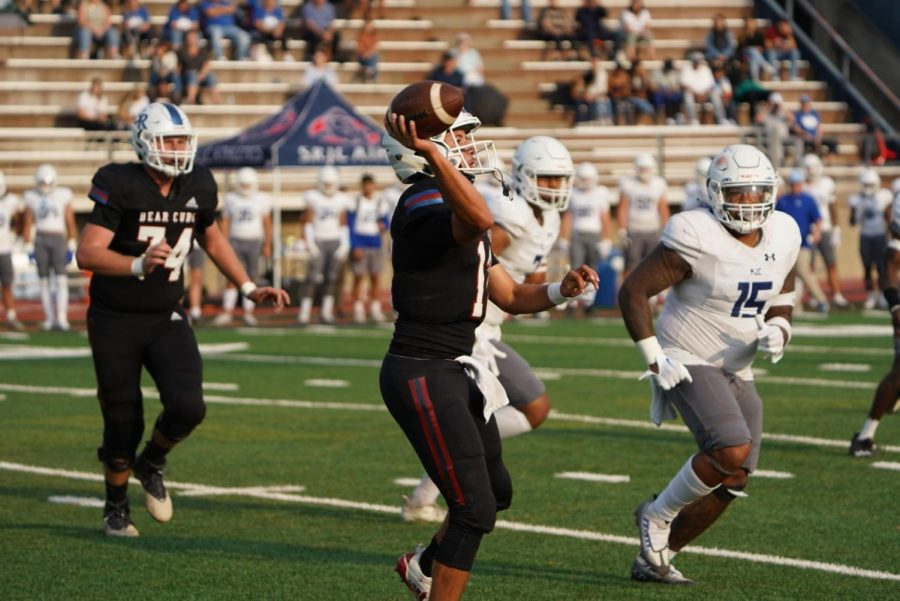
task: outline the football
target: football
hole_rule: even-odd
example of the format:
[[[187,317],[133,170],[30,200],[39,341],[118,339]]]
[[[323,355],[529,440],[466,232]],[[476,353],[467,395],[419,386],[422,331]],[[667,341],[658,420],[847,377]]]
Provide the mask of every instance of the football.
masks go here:
[[[463,107],[463,92],[458,88],[454,86],[435,81],[420,81],[407,86],[392,99],[387,114],[393,113],[404,116],[406,120],[415,122],[418,137],[431,137],[439,134],[449,128],[458,116]]]

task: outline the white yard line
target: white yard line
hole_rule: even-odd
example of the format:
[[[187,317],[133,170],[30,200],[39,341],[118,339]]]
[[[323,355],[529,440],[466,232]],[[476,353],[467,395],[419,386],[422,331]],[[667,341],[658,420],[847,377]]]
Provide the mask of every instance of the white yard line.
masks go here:
[[[873,468],[891,470],[896,471],[900,471],[900,462],[894,462],[878,461],[871,464]],[[877,448],[881,449],[884,448],[880,446]]]
[[[630,482],[630,477],[626,475],[603,474],[577,471],[567,471],[554,474],[554,477],[562,479],[580,480],[592,482],[613,483],[626,483]]]
[[[420,483],[420,479],[416,478],[398,478],[394,480],[393,479],[393,483],[404,487],[412,487],[416,486]]]
[[[757,470],[752,473],[752,477],[756,478],[787,479],[791,479],[795,477],[793,473],[770,470]]]
[[[85,346],[73,347],[61,347],[26,345],[0,345],[0,361],[32,360],[56,358],[82,358],[91,356],[91,349]],[[199,344],[200,351],[203,356],[244,351],[250,349],[247,342],[230,342],[228,343]]]
[[[787,558],[774,555],[692,546],[681,552],[812,570],[836,574],[855,576],[875,580],[900,581],[900,574],[829,563],[799,559]],[[388,514],[399,514],[399,507],[333,498],[327,498],[278,492],[267,492],[266,487],[226,488],[194,483],[183,483],[167,482],[167,486],[175,490],[181,489],[218,491],[227,489],[233,496],[246,496],[271,500],[366,511]],[[635,538],[590,531],[498,520],[495,527],[513,531],[549,535],[584,540],[622,544],[637,548],[639,541]],[[16,472],[81,480],[99,480],[102,476],[85,472],[50,468],[0,461],[0,469]]]
[[[232,405],[280,407],[284,408],[382,412],[386,410],[385,405],[378,403],[325,402],[288,399],[243,398],[217,395],[204,395],[204,400],[208,403]],[[553,409],[548,417],[555,420],[643,429],[679,432],[687,432],[687,428],[681,425],[665,423],[658,427],[650,421],[642,421],[563,413]],[[0,383],[0,391],[45,395],[51,394],[81,397],[96,396],[96,390],[92,388],[79,388],[47,387]],[[848,441],[787,434],[763,433],[763,439],[816,446],[843,448],[848,446]],[[900,452],[900,446],[886,445],[879,445],[879,449],[884,452]],[[146,398],[158,398],[158,391],[149,388],[142,391]]]

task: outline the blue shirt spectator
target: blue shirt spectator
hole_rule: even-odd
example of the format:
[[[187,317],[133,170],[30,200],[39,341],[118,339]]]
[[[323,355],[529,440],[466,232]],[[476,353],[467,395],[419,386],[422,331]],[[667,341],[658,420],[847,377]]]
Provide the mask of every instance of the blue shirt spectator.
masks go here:
[[[311,60],[313,54],[320,45],[325,47],[329,55],[329,59],[335,58],[340,41],[340,36],[335,27],[336,12],[334,6],[326,0],[308,0],[302,7],[301,14],[303,21],[303,37],[306,42],[306,60]]]
[[[776,210],[789,214],[797,223],[800,230],[802,242],[802,248],[811,249],[812,245],[812,239],[816,234],[813,227],[822,220],[815,198],[803,190],[805,177],[801,170],[800,174],[793,171],[789,179],[790,192],[779,198],[776,204]]]
[[[457,67],[457,60],[455,55],[451,50],[442,55],[441,63],[434,67],[434,69],[426,75],[425,79],[449,84],[458,87],[463,87],[464,79],[462,72]]]
[[[203,0],[199,6],[205,18],[206,35],[210,42],[215,59],[221,61],[224,57],[224,51],[222,45],[222,39],[227,37],[235,47],[235,57],[239,60],[246,60],[249,56],[250,34],[237,25],[236,20],[237,3],[231,0]]]
[[[168,14],[167,20],[164,26],[163,37],[171,42],[174,48],[180,48],[183,43],[185,33],[192,30],[199,30],[200,17],[200,13],[198,8],[190,3],[190,0],[179,0],[176,4],[172,6]]]

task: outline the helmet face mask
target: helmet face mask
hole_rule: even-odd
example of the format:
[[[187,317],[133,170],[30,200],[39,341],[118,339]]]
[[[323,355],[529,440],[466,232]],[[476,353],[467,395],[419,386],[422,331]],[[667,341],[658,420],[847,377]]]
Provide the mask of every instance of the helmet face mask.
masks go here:
[[[570,154],[563,144],[554,138],[547,136],[534,136],[521,143],[515,151],[512,162],[512,175],[513,187],[527,202],[544,210],[564,211],[568,206],[572,191],[572,185],[575,173]],[[547,185],[547,178],[551,179],[556,185]]]
[[[498,157],[493,140],[475,140],[474,132],[482,126],[479,118],[466,111],[462,110],[452,125],[446,131],[430,139],[436,142],[442,142],[449,148],[448,159],[461,172],[471,175],[477,175],[495,172]]]
[[[879,175],[873,168],[865,168],[860,175],[859,181],[863,195],[874,196],[877,191],[881,186],[881,180]]]
[[[655,159],[648,153],[641,153],[636,156],[635,161],[635,167],[636,175],[641,182],[649,183],[656,174],[657,167]]]
[[[317,189],[324,194],[331,196],[338,192],[340,179],[339,174],[336,168],[330,165],[327,165],[320,168],[317,178]]]
[[[237,171],[235,178],[236,184],[238,189],[242,194],[247,195],[254,193],[258,187],[258,179],[256,171],[249,167],[243,167]]]
[[[38,190],[43,194],[48,194],[55,190],[57,178],[57,171],[51,164],[40,164],[36,170],[35,175],[35,183]]]
[[[179,107],[163,102],[155,102],[148,105],[136,118],[132,128],[132,144],[141,162],[147,166],[171,178],[191,172],[197,148],[197,134],[193,131],[187,116]]]
[[[762,227],[774,210],[778,187],[778,180],[771,162],[762,152],[752,146],[739,144],[727,147],[713,159],[710,167],[707,187],[708,195],[713,212],[717,219],[727,228],[738,234],[748,234]]]

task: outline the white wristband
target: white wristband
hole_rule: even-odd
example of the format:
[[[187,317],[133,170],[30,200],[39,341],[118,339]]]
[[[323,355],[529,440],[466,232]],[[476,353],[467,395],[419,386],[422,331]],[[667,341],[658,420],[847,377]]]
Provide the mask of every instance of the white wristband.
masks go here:
[[[784,330],[786,334],[785,345],[789,343],[792,337],[792,326],[790,322],[785,318],[780,316],[776,316],[767,321],[766,325],[779,327]]]
[[[257,289],[257,285],[251,281],[247,281],[240,286],[241,293],[244,297],[248,297]]]
[[[644,360],[647,365],[651,365],[657,361],[657,356],[662,350],[656,336],[651,336],[635,343]]]
[[[562,295],[561,290],[561,282],[549,284],[546,289],[548,298],[553,305],[559,305],[565,302],[569,299]]]
[[[133,275],[139,279],[143,279],[145,275],[144,272],[144,260],[145,256],[143,254],[135,258],[134,258],[131,264],[131,271]]]

